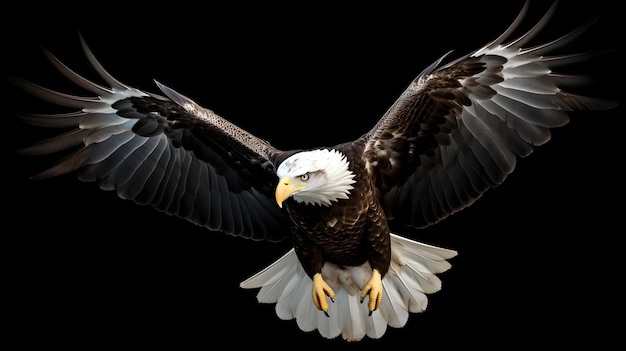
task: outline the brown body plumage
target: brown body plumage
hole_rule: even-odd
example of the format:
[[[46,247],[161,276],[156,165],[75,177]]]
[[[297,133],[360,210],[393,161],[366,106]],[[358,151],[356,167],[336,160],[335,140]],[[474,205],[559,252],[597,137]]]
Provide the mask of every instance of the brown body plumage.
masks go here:
[[[375,180],[368,172],[360,156],[364,147],[364,141],[333,148],[346,154],[350,162],[349,169],[357,175],[356,182],[349,198],[341,200],[329,207],[300,204],[291,199],[285,203],[292,225],[294,248],[306,271],[310,276],[321,271],[325,262],[331,262],[340,266],[358,266],[368,262],[383,275],[388,271],[391,253],[389,234],[389,228],[383,208],[380,203],[381,196],[374,184]]]

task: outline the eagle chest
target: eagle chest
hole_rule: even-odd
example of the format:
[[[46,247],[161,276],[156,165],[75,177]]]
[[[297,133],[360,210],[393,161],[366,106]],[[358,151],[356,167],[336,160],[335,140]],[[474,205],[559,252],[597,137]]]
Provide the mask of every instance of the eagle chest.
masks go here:
[[[328,207],[297,204],[292,204],[289,208],[296,234],[296,240],[303,240],[315,246],[323,252],[327,259],[339,264],[348,265],[358,265],[367,260],[373,242],[381,242],[380,235],[388,235],[388,230],[384,215],[371,188],[366,184],[359,182],[357,186],[351,191],[350,198],[345,200],[340,200]],[[389,240],[382,240],[383,243]]]

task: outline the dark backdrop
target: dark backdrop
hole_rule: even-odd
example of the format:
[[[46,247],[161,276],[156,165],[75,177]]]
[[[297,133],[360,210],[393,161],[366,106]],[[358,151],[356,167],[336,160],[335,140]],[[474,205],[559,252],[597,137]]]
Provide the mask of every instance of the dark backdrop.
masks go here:
[[[23,345],[94,346],[154,346],[194,344],[200,348],[216,345],[270,347],[353,347],[402,345],[413,350],[450,345],[493,347],[609,343],[617,334],[622,311],[621,240],[623,207],[623,106],[610,112],[574,113],[570,124],[554,131],[552,140],[518,163],[517,169],[501,187],[491,190],[471,207],[428,229],[404,232],[419,240],[459,250],[450,270],[442,275],[443,289],[430,297],[427,311],[412,315],[404,329],[389,329],[383,339],[351,344],[300,331],[295,322],[278,320],[271,305],[258,305],[255,291],[239,289],[238,284],[289,250],[289,245],[248,241],[204,230],[189,223],[122,200],[92,184],[80,183],[73,175],[42,181],[27,180],[32,167],[12,154],[16,147],[36,138],[39,132],[21,128],[7,115],[3,116],[3,233],[3,308],[10,334]],[[370,128],[408,84],[426,66],[452,48],[458,56],[479,47],[499,35],[515,16],[523,1],[488,1],[455,5],[439,2],[414,6],[384,4],[274,6],[155,4],[142,6],[90,4],[74,8],[60,4],[38,7],[21,4],[6,13],[2,37],[5,74],[23,77],[52,88],[73,89],[42,56],[39,43],[77,71],[93,78],[80,51],[79,30],[105,68],[122,82],[155,93],[154,78],[279,147],[290,148],[330,145],[355,138]],[[582,4],[563,2],[541,39],[554,39],[597,15],[601,21],[573,47],[573,52],[621,44],[622,28],[617,3],[586,1]],[[623,46],[614,57],[580,68],[599,71],[604,76],[590,93],[622,100]],[[3,81],[3,111],[28,111],[42,107]],[[537,20],[549,4],[533,1],[528,18]]]

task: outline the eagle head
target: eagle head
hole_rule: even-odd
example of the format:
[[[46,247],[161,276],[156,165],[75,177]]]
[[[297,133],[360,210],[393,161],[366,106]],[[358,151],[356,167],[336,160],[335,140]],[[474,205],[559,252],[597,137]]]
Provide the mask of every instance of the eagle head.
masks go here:
[[[332,202],[341,199],[347,199],[349,193],[353,186],[355,174],[349,168],[349,163],[345,154],[333,149],[316,149],[318,150],[305,151],[294,154],[281,163],[277,170],[277,174],[280,179],[276,189],[276,200],[279,206],[289,197],[293,197],[296,202],[308,204],[330,206]]]

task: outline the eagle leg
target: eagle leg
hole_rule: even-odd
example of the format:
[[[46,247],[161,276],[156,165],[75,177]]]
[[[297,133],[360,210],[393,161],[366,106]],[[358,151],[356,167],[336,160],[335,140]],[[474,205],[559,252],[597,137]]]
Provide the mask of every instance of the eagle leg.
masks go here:
[[[362,290],[361,295],[361,303],[364,301],[365,297],[369,295],[369,300],[368,304],[369,312],[370,316],[374,310],[378,309],[382,301],[383,290],[382,279],[381,275],[379,271],[375,269],[373,269],[371,278],[370,279]]]
[[[326,295],[330,298],[333,303],[334,301],[334,292],[327,283],[323,280],[321,273],[316,273],[313,277],[313,284],[312,293],[313,301],[315,305],[318,309],[322,311],[328,316],[327,310],[329,306],[326,300]]]

